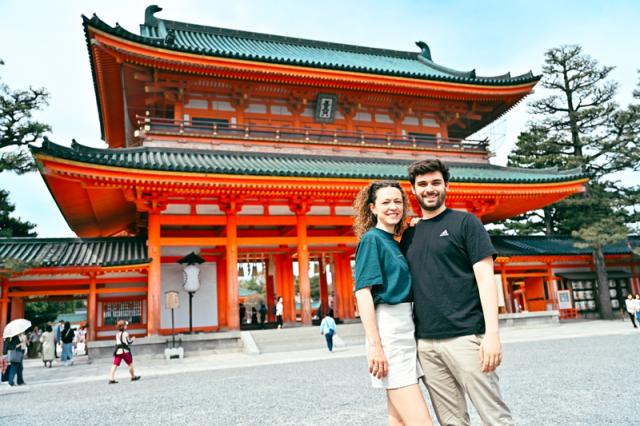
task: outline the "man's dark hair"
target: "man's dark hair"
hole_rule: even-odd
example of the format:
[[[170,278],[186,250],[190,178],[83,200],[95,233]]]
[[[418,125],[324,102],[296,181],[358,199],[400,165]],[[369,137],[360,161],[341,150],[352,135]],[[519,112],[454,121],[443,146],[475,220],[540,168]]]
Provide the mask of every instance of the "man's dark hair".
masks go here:
[[[437,159],[428,159],[414,162],[408,168],[409,179],[412,186],[415,184],[416,177],[425,174],[438,171],[442,174],[445,184],[449,183],[450,175],[449,168],[441,161]]]

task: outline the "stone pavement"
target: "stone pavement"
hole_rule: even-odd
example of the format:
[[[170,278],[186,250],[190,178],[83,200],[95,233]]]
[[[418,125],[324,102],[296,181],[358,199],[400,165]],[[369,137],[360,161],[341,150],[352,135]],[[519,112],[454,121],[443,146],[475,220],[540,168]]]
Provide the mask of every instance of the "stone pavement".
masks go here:
[[[297,350],[294,339],[289,339],[291,345],[288,349],[281,346],[282,352],[271,352],[254,355],[238,352],[200,354],[196,356],[188,356],[182,359],[166,360],[162,358],[145,356],[136,357],[133,348],[136,373],[145,378],[176,374],[271,365],[297,363],[344,358],[361,357],[365,355],[364,346],[360,344],[354,345],[344,345],[338,337],[337,346],[331,354],[324,348]],[[86,356],[78,356],[73,366],[66,367],[55,361],[52,368],[44,368],[40,360],[29,359],[25,361],[24,379],[27,385],[10,387],[5,382],[0,387],[0,394],[28,392],[31,387],[63,384],[83,383],[95,381],[106,381],[111,364],[111,359],[104,359],[89,361]],[[506,347],[513,343],[522,342],[567,339],[596,336],[640,334],[640,329],[633,329],[629,321],[573,320],[554,325],[548,325],[536,327],[505,327],[501,329],[502,342]],[[127,367],[123,364],[118,370],[118,378],[127,379]],[[324,342],[324,338],[318,334],[318,342]],[[358,324],[351,324],[353,328],[362,327]],[[308,329],[300,329],[302,333],[308,333]],[[269,333],[281,333],[277,329]],[[296,333],[292,329],[283,332]],[[352,337],[350,341],[357,341]]]

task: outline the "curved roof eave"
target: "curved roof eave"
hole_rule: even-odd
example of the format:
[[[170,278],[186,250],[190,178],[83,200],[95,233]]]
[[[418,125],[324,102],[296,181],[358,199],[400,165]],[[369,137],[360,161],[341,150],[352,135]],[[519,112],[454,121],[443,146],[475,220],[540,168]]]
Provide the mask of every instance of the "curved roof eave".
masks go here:
[[[145,147],[113,149],[105,149],[89,147],[75,143],[70,148],[47,141],[40,148],[36,147],[31,148],[35,155],[42,155],[90,164],[113,167],[164,172],[195,173],[247,176],[271,176],[307,178],[374,179],[387,178],[407,181],[406,170],[411,160],[367,159],[351,157],[309,156],[286,154],[222,151],[192,150],[173,148],[155,148]],[[477,183],[538,184],[570,182],[585,179],[586,175],[580,170],[560,171],[556,169],[523,169],[482,164],[451,164],[452,175],[451,182],[460,183]]]
[[[173,31],[177,28],[181,28],[185,31],[203,31],[225,33],[228,37],[262,39],[268,38],[271,43],[280,43],[290,45],[299,45],[318,50],[340,52],[356,55],[368,55],[372,57],[383,57],[424,64],[426,70],[430,68],[441,74],[403,70],[384,69],[337,63],[329,63],[321,59],[314,61],[301,59],[251,54],[237,50],[215,50],[201,47],[187,46],[180,46],[164,37],[151,37],[135,34],[117,25],[113,28],[94,14],[91,19],[82,15],[85,31],[89,37],[86,29],[90,26],[113,36],[154,48],[160,48],[176,52],[194,54],[204,56],[244,60],[351,72],[359,72],[376,75],[385,75],[422,80],[486,86],[511,86],[538,82],[542,76],[535,76],[530,72],[514,77],[507,73],[501,76],[491,77],[476,76],[475,71],[467,72],[458,71],[439,65],[417,52],[408,52],[357,46],[256,33],[201,26],[173,21],[157,20]]]

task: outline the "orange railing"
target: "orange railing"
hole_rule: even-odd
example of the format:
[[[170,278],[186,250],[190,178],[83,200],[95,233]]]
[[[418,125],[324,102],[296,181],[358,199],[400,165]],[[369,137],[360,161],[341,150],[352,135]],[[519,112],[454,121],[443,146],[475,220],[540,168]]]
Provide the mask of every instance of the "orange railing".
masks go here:
[[[300,128],[284,126],[274,126],[247,124],[239,125],[214,122],[205,124],[196,122],[150,117],[138,116],[139,134],[141,138],[146,134],[156,134],[185,135],[197,137],[236,139],[250,139],[277,140],[295,142],[346,145],[384,146],[441,150],[466,151],[478,153],[488,153],[488,140],[474,140],[447,138],[448,139],[427,135],[405,135],[357,132],[334,129]]]

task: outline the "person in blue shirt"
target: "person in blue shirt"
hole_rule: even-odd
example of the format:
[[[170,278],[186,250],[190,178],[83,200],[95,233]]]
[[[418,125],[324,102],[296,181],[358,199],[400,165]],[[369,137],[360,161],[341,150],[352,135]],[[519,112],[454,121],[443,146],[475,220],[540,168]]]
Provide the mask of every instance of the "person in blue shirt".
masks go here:
[[[333,335],[335,334],[337,326],[333,317],[333,312],[331,309],[326,315],[321,322],[320,326],[320,330],[321,334],[325,336],[327,345],[329,351],[332,351],[333,347]]]
[[[356,252],[355,291],[360,317],[366,334],[368,367],[373,387],[386,389],[389,425],[409,424],[432,425],[431,417],[418,383],[423,374],[418,362],[412,311],[413,296],[410,271],[406,260],[401,252],[397,241],[405,227],[408,208],[408,198],[397,181],[376,181],[361,190],[354,203],[355,214],[354,231],[360,239]]]

